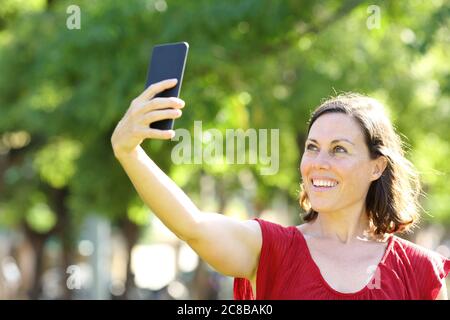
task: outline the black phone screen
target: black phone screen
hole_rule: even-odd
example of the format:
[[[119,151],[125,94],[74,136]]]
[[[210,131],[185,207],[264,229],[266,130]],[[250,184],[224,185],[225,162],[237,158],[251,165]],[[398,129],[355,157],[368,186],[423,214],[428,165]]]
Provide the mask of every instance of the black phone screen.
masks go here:
[[[187,42],[181,42],[177,43],[173,43],[157,45],[153,47],[145,88],[149,87],[150,85],[163,80],[174,78],[178,80],[176,86],[159,93],[154,97],[179,97],[183,77],[187,56],[189,46]],[[150,124],[150,128],[153,128],[163,130],[169,130],[173,129],[174,119],[165,119],[163,120],[157,121]]]

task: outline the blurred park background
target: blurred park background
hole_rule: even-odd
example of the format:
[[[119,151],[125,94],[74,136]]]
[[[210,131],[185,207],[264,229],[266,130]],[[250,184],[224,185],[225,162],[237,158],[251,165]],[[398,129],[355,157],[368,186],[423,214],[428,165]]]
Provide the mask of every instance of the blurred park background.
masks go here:
[[[133,99],[143,90],[152,46],[162,43],[188,41],[190,47],[181,96],[186,102],[183,117],[175,122],[175,127],[192,131],[195,120],[203,120],[203,129],[252,128],[280,129],[280,169],[276,175],[260,175],[260,165],[174,165],[170,156],[174,141],[145,141],[143,146],[150,156],[192,198],[199,208],[245,219],[258,216],[286,225],[301,223],[298,199],[300,178],[298,170],[309,113],[322,99],[341,92],[354,91],[375,97],[386,105],[395,124],[409,146],[408,156],[419,169],[426,195],[420,200],[425,210],[420,227],[405,237],[446,256],[450,256],[450,63],[449,2],[442,0],[379,1],[247,0],[206,1],[145,0],[129,1],[95,0],[78,1],[36,0],[0,0],[0,299],[232,299],[232,279],[218,275],[164,227],[142,202],[112,152],[110,138],[115,126]],[[80,8],[80,29],[69,28],[67,22],[73,11],[66,11],[71,4]]]

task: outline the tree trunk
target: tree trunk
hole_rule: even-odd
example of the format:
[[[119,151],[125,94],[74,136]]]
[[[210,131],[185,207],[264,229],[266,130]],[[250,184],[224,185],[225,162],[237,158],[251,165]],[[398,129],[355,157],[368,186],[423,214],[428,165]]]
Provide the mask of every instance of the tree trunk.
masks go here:
[[[214,300],[218,298],[218,291],[219,289],[215,281],[216,280],[213,274],[209,271],[206,263],[200,258],[199,263],[196,269],[192,282],[191,289],[192,287],[191,295],[193,299],[200,300]],[[216,194],[217,194],[219,203],[218,210],[219,213],[223,213],[225,208],[226,202],[226,194],[225,189],[226,187],[223,180],[219,180],[216,185]]]
[[[140,229],[138,225],[135,224],[127,218],[124,218],[120,223],[120,228],[123,234],[126,241],[126,244],[128,256],[127,262],[126,273],[125,289],[124,294],[119,298],[123,299],[127,299],[131,298],[130,295],[131,291],[135,286],[134,278],[134,274],[131,269],[131,255],[133,247],[135,246],[139,238],[139,233]]]
[[[42,291],[42,283],[41,281],[44,270],[43,262],[44,246],[46,241],[51,234],[41,234],[31,229],[25,222],[21,225],[25,235],[33,249],[34,256],[33,269],[32,284],[30,289],[29,287],[28,295],[31,300],[36,300],[40,298]]]
[[[74,235],[74,231],[72,227],[72,222],[69,210],[67,206],[67,202],[69,191],[67,187],[59,189],[51,188],[50,191],[51,198],[50,196],[52,206],[57,216],[57,223],[54,229],[54,233],[56,233],[61,241],[62,253],[62,266],[64,283],[62,284],[63,290],[63,299],[72,299],[72,291],[66,286],[69,275],[66,271],[73,261],[73,256],[75,242]]]

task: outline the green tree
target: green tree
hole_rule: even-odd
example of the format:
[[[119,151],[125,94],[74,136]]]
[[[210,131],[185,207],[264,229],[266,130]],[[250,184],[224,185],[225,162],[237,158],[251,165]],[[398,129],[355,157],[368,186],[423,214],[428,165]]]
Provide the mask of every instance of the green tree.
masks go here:
[[[159,43],[189,41],[190,49],[181,97],[187,102],[183,117],[176,121],[176,127],[193,131],[194,120],[202,120],[204,130],[214,128],[224,132],[228,128],[280,128],[280,168],[276,175],[260,175],[261,165],[173,165],[169,155],[175,142],[152,141],[143,143],[145,148],[158,165],[195,199],[200,199],[199,179],[206,174],[217,180],[218,210],[222,211],[229,200],[247,190],[252,213],[258,215],[278,193],[290,199],[292,213],[298,214],[299,160],[302,153],[308,114],[323,98],[341,91],[356,91],[371,95],[386,103],[399,130],[407,137],[413,151],[410,155],[421,171],[428,198],[423,200],[424,206],[442,223],[450,223],[448,173],[450,169],[447,159],[450,154],[448,135],[449,112],[448,21],[449,5],[439,1],[377,2],[381,19],[379,28],[369,29],[366,25],[372,3],[368,1],[145,1],[77,1],[81,11],[81,30],[68,30],[66,25],[68,1],[33,1],[25,7],[20,0],[7,0],[0,10],[0,179],[0,222],[6,227],[21,227],[27,232],[40,258],[45,241],[52,235],[58,235],[63,243],[66,266],[73,262],[74,241],[86,214],[100,214],[123,229],[129,250],[138,241],[140,227],[147,222],[146,215],[136,215],[135,208],[143,205],[111,152],[110,139],[113,129],[133,98],[142,91],[152,46]],[[255,183],[255,190],[248,190],[243,176],[250,176]],[[31,296],[36,297],[39,291],[38,281]],[[35,267],[39,276],[42,265],[38,260]]]

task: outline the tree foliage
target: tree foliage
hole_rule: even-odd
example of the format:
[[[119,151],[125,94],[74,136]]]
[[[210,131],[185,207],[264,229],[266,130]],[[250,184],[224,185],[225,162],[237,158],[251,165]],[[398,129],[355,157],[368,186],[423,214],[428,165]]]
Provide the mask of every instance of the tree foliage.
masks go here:
[[[207,173],[221,182],[228,198],[238,194],[245,185],[242,181],[243,172],[251,175],[257,186],[252,201],[262,208],[279,192],[289,196],[294,212],[298,212],[299,164],[309,112],[324,98],[340,92],[355,91],[373,96],[386,104],[399,131],[406,137],[411,150],[408,155],[419,168],[428,197],[423,200],[424,207],[440,222],[450,223],[449,145],[450,101],[448,4],[443,1],[376,1],[381,17],[379,28],[369,29],[367,25],[369,1],[296,1],[292,0],[172,1],[157,0],[119,1],[76,1],[81,10],[81,29],[69,30],[66,25],[68,1],[29,1],[7,0],[0,8],[0,131],[1,172],[0,221],[5,226],[18,226],[23,220],[38,231],[50,230],[55,223],[55,215],[51,206],[47,206],[49,189],[68,188],[67,206],[74,221],[81,221],[85,214],[95,212],[115,221],[127,215],[138,224],[147,221],[138,208],[143,206],[125,174],[113,156],[110,141],[113,129],[128,107],[131,100],[143,90],[151,48],[158,43],[188,41],[190,49],[181,96],[187,102],[183,117],[175,122],[177,128],[186,128],[192,132],[194,121],[202,120],[204,130],[214,128],[224,132],[228,128],[280,128],[280,170],[276,175],[260,176],[259,165],[174,165],[169,157],[174,142],[151,141],[143,143],[150,156],[194,198],[199,194],[199,177]]]

